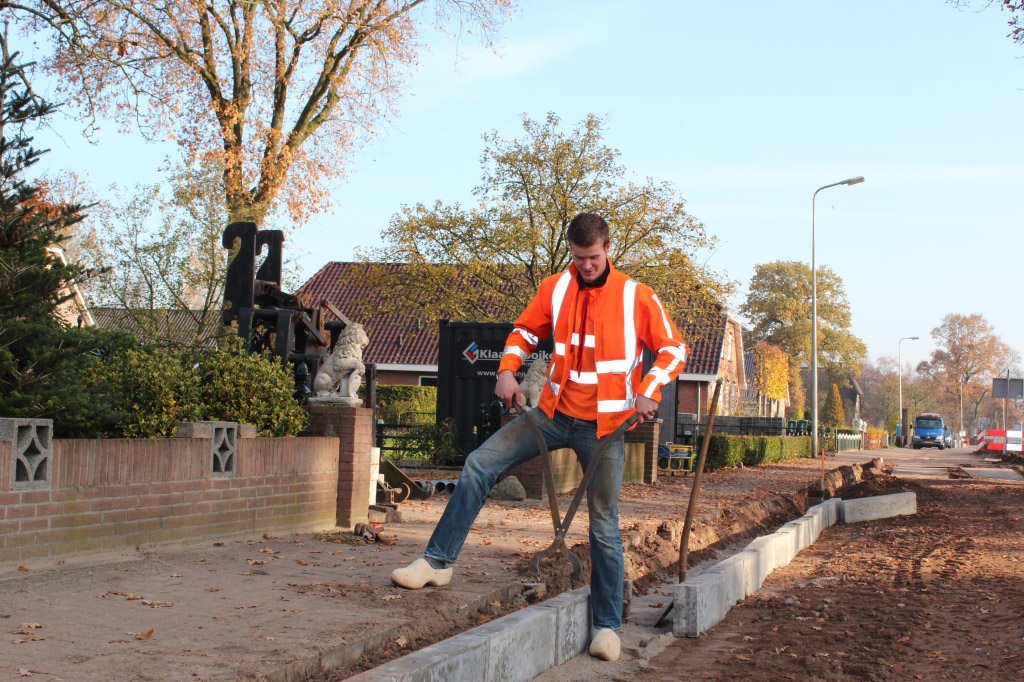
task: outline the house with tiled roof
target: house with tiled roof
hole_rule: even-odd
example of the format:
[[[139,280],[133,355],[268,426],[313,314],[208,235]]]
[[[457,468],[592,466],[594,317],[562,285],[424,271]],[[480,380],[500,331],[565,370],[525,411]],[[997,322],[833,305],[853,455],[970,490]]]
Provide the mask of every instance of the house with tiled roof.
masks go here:
[[[698,418],[707,414],[715,382],[720,378],[724,381],[720,397],[718,415],[735,415],[740,413],[747,386],[743,360],[744,353],[741,323],[738,319],[722,310],[707,312],[700,320],[680,326],[680,332],[690,349],[688,361],[684,372],[679,375],[677,382],[677,412],[697,414]]]
[[[381,299],[380,293],[368,284],[361,275],[367,264],[348,262],[329,262],[299,288],[298,295],[308,301],[327,300],[337,309],[351,319],[363,325],[370,341],[363,353],[363,362],[375,364],[378,383],[396,385],[436,385],[438,362],[438,320],[412,314],[380,313],[376,307]],[[376,267],[386,267],[396,270],[403,268],[402,264],[376,264]],[[332,313],[325,311],[325,321],[335,319]]]
[[[164,344],[172,344],[193,347],[214,347],[219,336],[226,334],[219,309],[203,310],[169,310],[165,309],[149,310],[106,307],[92,307],[91,311],[95,326],[102,329],[113,329],[131,334],[143,341]]]
[[[377,313],[375,307],[381,299],[380,292],[375,291],[361,275],[366,263],[329,262],[300,287],[298,294],[311,301],[327,300],[343,314],[365,326],[370,342],[363,355],[364,361],[375,364],[378,382],[382,384],[435,385],[437,380],[439,331],[437,320],[415,315],[415,310],[407,314]],[[677,387],[677,411],[706,414],[715,382],[720,376],[724,381],[719,414],[738,414],[747,383],[743,371],[743,352],[742,329],[739,320],[717,308],[699,316],[700,321],[679,326],[680,331],[691,352],[684,373],[680,375]],[[376,267],[403,268],[402,264],[376,264]]]

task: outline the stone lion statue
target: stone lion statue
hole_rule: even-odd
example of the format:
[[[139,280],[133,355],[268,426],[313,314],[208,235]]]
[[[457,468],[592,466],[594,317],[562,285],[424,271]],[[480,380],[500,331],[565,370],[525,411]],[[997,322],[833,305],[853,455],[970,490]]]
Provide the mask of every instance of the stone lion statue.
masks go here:
[[[548,363],[539,357],[532,361],[520,385],[523,398],[526,407],[538,407],[540,395],[547,378],[546,372]]]
[[[363,379],[365,371],[362,359],[363,350],[370,342],[363,326],[358,323],[349,323],[344,329],[336,342],[334,350],[323,364],[314,378],[313,386],[314,396],[320,398],[343,398],[358,402],[357,391]]]

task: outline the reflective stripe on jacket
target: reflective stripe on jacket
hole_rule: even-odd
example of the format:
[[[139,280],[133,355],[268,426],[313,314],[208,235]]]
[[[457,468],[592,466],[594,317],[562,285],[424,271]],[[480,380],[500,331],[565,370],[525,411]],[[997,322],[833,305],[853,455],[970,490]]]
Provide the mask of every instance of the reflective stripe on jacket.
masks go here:
[[[597,436],[601,437],[613,431],[633,413],[637,394],[660,402],[662,387],[672,383],[685,366],[687,349],[670,317],[653,291],[617,270],[608,262],[609,272],[605,285],[601,286],[590,313],[595,321],[594,351],[597,386],[597,403],[594,407],[597,422]],[[554,349],[538,406],[551,418],[558,406],[560,390],[569,377],[568,349],[580,322],[575,319],[575,297],[580,294],[575,266],[571,265],[567,271],[544,278],[536,295],[516,321],[513,330],[508,337],[498,371],[516,371],[535,348],[539,340],[553,333]],[[657,354],[651,369],[641,378],[641,357],[643,344]]]

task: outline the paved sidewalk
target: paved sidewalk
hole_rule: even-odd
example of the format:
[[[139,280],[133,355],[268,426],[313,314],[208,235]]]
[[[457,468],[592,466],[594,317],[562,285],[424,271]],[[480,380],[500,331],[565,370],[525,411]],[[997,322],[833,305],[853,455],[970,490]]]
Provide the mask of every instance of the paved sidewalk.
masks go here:
[[[396,653],[415,647],[418,636],[467,627],[488,618],[474,612],[507,599],[511,589],[526,580],[516,570],[523,560],[550,543],[552,532],[547,502],[487,503],[471,534],[450,587],[411,592],[390,586],[389,571],[418,557],[448,497],[401,504],[403,520],[382,529],[384,536],[395,536],[395,544],[363,544],[348,533],[331,529],[325,538],[312,534],[205,541],[192,546],[148,548],[120,553],[31,562],[23,566],[0,566],[0,677],[75,680],[131,680],[228,679],[272,673],[330,651],[343,659],[356,657],[364,643],[390,641]],[[765,467],[725,470],[706,475],[697,516],[709,523],[729,524],[726,511],[751,500],[796,493],[817,477],[818,461],[803,459]],[[621,505],[623,529],[684,516],[691,478],[660,479],[656,485],[626,484]],[[586,541],[587,518],[584,505],[567,540],[569,546]],[[863,462],[886,451],[843,455]],[[829,469],[845,463],[829,458]],[[562,496],[560,503],[563,512],[570,498]]]

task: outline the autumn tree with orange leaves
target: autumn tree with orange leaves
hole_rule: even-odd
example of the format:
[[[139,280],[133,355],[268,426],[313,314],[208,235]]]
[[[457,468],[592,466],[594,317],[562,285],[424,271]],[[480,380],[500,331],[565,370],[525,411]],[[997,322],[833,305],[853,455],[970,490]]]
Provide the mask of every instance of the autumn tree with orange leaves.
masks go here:
[[[55,0],[4,2],[0,9],[34,36],[46,29],[53,38],[53,53],[45,65],[60,81],[63,96],[80,106],[93,122],[108,115],[125,124],[136,125],[150,136],[174,140],[182,147],[186,160],[223,168],[223,192],[229,220],[250,220],[259,224],[277,204],[282,202],[297,225],[328,206],[327,184],[344,172],[347,157],[390,109],[404,77],[415,61],[424,28],[454,25],[463,30],[475,29],[486,39],[508,12],[511,0]]]

